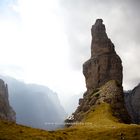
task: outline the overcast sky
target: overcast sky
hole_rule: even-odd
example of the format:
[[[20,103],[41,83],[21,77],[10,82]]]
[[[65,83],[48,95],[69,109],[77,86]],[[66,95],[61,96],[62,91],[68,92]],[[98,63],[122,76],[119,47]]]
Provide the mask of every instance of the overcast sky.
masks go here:
[[[91,35],[90,30],[92,26],[97,18],[102,18],[106,27],[107,34],[114,44],[117,52],[122,59],[124,72],[124,80],[123,84],[125,89],[131,89],[140,82],[140,34],[140,20],[139,16],[140,10],[140,0],[116,0],[118,1],[110,0],[38,0],[0,0],[0,70],[0,74],[9,75],[29,83],[34,83],[46,85],[58,93],[60,98],[67,97],[74,94],[78,94],[85,91],[85,84],[84,77],[82,74],[82,64],[90,58],[90,51]]]

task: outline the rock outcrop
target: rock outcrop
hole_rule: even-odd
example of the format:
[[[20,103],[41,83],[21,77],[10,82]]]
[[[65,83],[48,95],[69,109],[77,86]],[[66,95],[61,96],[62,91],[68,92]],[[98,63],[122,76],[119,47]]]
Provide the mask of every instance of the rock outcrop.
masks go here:
[[[87,90],[84,94],[83,98],[79,100],[79,105],[77,109],[73,114],[71,118],[70,122],[81,121],[84,117],[85,114],[90,111],[92,107],[96,106],[102,103],[107,103],[111,106],[113,115],[117,117],[120,121],[121,122],[129,123],[130,122],[130,118],[124,105],[124,100],[122,82],[122,62],[119,56],[116,54],[113,43],[111,41],[107,36],[105,26],[102,19],[97,19],[91,30],[92,37],[91,50],[91,57],[88,61],[84,63],[83,68],[83,73],[85,77]]]
[[[14,111],[10,105],[9,103],[8,96],[8,88],[7,84],[5,84],[3,80],[0,79],[0,119],[2,119],[10,121],[14,121],[15,123],[16,119],[16,115]]]
[[[92,27],[91,32],[92,36],[91,49],[91,57],[88,61],[84,63],[83,68],[83,73],[85,77],[86,81],[86,82],[87,91],[91,91],[94,89],[98,88],[103,85],[108,81],[111,80],[115,80],[122,84],[122,63],[120,58],[116,53],[114,49],[114,46],[110,39],[108,37],[106,33],[105,25],[102,22],[104,21],[101,19],[97,19],[95,24]]]
[[[130,123],[130,118],[126,109],[125,110],[123,94],[123,89],[121,85],[116,81],[114,80],[110,80],[110,81],[104,84],[104,85],[97,89],[92,91],[90,94],[88,94],[81,99],[79,101],[79,105],[77,109],[73,114],[73,118],[72,122],[79,121],[81,121],[88,112],[90,112],[91,108],[95,106],[98,106],[99,104],[106,103],[110,104],[110,105],[112,109],[112,115],[119,119],[120,122],[129,123]]]
[[[133,123],[140,124],[140,83],[139,85],[135,87],[132,91],[129,91],[124,93],[125,97],[125,104],[129,114],[131,117]]]

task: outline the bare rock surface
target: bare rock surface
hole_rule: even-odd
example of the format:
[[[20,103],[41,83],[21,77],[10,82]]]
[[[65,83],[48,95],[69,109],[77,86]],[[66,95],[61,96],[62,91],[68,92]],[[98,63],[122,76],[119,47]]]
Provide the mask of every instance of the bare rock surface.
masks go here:
[[[110,105],[112,109],[113,116],[117,117],[121,123],[122,122],[128,123],[130,122],[130,118],[126,109],[125,110],[124,102],[123,89],[121,85],[116,81],[114,80],[112,80],[106,83],[106,84],[102,86],[98,89],[92,91],[91,93],[84,96],[83,99],[80,99],[80,104],[77,109],[73,114],[74,116],[74,120],[72,121],[81,121],[84,117],[85,113],[90,111],[90,109],[94,106],[96,106],[102,103],[106,103],[110,104]]]
[[[84,63],[83,68],[83,73],[85,77],[86,82],[86,86],[88,91],[98,88],[103,85],[108,81],[111,80],[115,80],[122,84],[122,62],[120,58],[116,53],[114,49],[114,45],[108,37],[106,33],[105,25],[102,22],[104,21],[101,19],[97,19],[95,23],[92,27],[91,32],[92,36],[91,49],[91,57],[88,61]]]
[[[0,79],[0,118],[6,120],[10,121],[14,121],[15,123],[16,119],[16,114],[12,108],[9,103],[8,96],[8,88],[7,84],[5,84],[3,80]]]

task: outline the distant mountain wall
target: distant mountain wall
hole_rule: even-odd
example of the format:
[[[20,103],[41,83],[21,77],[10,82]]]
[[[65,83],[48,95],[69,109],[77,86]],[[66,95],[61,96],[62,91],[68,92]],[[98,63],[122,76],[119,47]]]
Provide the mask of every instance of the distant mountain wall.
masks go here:
[[[131,117],[133,123],[140,124],[140,84],[138,85],[132,90],[125,92],[124,93],[126,107]]]
[[[37,128],[48,129],[54,129],[63,126],[58,125],[58,123],[62,123],[66,115],[65,111],[64,110],[59,101],[57,94],[48,88],[49,87],[33,84],[26,84],[13,78],[9,77],[0,76],[0,77],[4,79],[8,85],[9,87],[9,98],[10,102],[16,113],[17,120],[16,118],[17,123],[33,127]]]

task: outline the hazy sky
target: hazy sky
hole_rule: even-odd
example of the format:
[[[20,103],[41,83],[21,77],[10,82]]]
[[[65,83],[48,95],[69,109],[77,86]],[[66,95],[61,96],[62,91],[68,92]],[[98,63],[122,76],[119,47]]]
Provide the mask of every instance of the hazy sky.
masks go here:
[[[91,37],[90,30],[96,19],[97,18],[102,18],[106,26],[107,34],[114,44],[117,52],[120,56],[122,58],[124,71],[124,88],[127,89],[133,88],[136,84],[140,82],[140,38],[140,20],[139,16],[140,10],[140,0],[116,0],[118,1],[110,0],[38,0],[0,0],[0,69],[0,73],[12,76],[16,78],[24,80],[26,82],[36,83],[46,85],[50,88],[59,93],[60,98],[80,93],[85,91],[85,85],[84,78],[82,74],[82,65],[90,56],[90,49]]]

